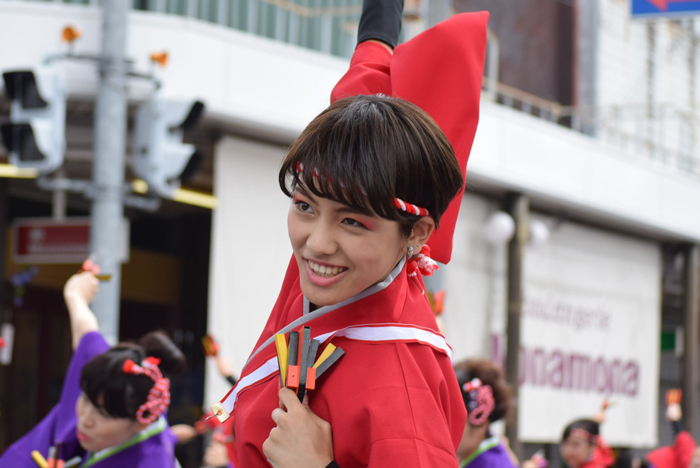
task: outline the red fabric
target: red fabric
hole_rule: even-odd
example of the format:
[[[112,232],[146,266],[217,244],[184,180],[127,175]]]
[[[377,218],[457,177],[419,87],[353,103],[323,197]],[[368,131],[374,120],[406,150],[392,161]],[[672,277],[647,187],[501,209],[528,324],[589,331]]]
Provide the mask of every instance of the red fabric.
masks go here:
[[[605,468],[610,466],[615,462],[613,450],[601,439],[598,447],[597,447],[591,460],[587,462],[579,468]]]
[[[240,467],[238,457],[235,446],[234,425],[234,419],[229,419],[223,423],[223,431],[225,443],[230,461],[231,461],[236,468]]]
[[[691,434],[686,431],[682,431],[677,435],[673,446],[662,447],[647,454],[647,460],[658,468],[688,468],[689,465],[697,446],[695,441]]]
[[[370,42],[361,43],[354,54],[349,70],[332,91],[331,101],[354,95],[380,93],[405,99],[415,104],[431,115],[449,139],[455,151],[462,173],[466,174],[466,167],[478,124],[480,99],[485,55],[488,12],[459,14],[396,48],[393,55],[382,45]],[[441,220],[440,227],[429,241],[432,258],[443,263],[448,263],[451,257],[453,235],[462,198],[461,192],[452,202]]]
[[[345,354],[333,368],[319,379],[316,390],[309,394],[311,410],[331,424],[336,462],[344,468],[375,467],[457,467],[456,448],[461,438],[466,420],[466,412],[449,356],[428,346],[415,343],[369,343],[335,337],[332,342],[345,350]],[[397,48],[394,57],[379,44],[363,43],[357,48],[349,71],[334,90],[333,99],[364,93],[386,93],[412,101],[431,114],[451,140],[464,171],[476,128],[485,50],[487,13],[458,15]],[[439,331],[419,275],[409,278],[405,270],[384,290],[307,323],[314,336],[354,325],[388,323],[408,324]],[[236,466],[248,468],[269,467],[261,448],[274,425],[270,415],[278,405],[278,375],[274,374],[265,380],[240,392],[234,411]],[[292,258],[276,304],[256,345],[256,349],[277,331],[303,314],[303,300],[296,261]],[[461,196],[453,202],[430,243],[434,259],[447,263],[451,254],[452,238]],[[276,354],[272,343],[252,359],[242,373],[242,379]]]
[[[330,422],[333,429],[336,462],[344,468],[361,467],[458,467],[455,451],[461,437],[466,419],[466,412],[450,360],[445,354],[423,344],[388,343],[378,344],[335,338],[332,342],[347,352],[336,365],[317,382],[317,389],[310,394],[310,406],[318,416]],[[400,323],[411,324],[437,331],[437,326],[425,294],[421,276],[408,278],[405,268],[400,275],[384,290],[308,323],[314,336],[352,325],[371,323]],[[235,408],[234,421],[239,467],[268,467],[267,462],[261,448],[274,425],[269,415],[278,404],[278,378],[276,374],[259,384],[241,392]],[[278,301],[260,339],[258,345],[285,325],[302,315],[303,299],[299,285],[297,264],[292,260]],[[244,372],[245,376],[276,354],[273,343],[254,358]]]

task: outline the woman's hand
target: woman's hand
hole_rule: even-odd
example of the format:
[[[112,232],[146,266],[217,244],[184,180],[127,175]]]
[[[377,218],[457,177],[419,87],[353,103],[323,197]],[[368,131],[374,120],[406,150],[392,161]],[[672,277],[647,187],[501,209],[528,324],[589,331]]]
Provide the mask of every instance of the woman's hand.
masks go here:
[[[64,286],[64,298],[67,303],[70,301],[81,301],[88,305],[94,300],[99,288],[99,282],[92,272],[82,272],[72,276]]]
[[[98,330],[98,322],[92,311],[90,310],[89,305],[94,299],[97,293],[99,286],[99,282],[91,272],[83,272],[74,275],[70,278],[64,287],[64,299],[68,309],[71,326],[72,341],[73,349],[77,348],[83,336],[89,332]]]
[[[263,445],[263,451],[271,465],[275,468],[324,468],[334,460],[332,433],[331,425],[314,414],[307,404],[300,403],[295,393],[286,387],[279,391],[280,407],[272,411],[272,418],[276,425]]]
[[[673,403],[667,406],[666,415],[666,419],[670,422],[676,422],[682,420],[682,410],[680,404],[676,403]]]

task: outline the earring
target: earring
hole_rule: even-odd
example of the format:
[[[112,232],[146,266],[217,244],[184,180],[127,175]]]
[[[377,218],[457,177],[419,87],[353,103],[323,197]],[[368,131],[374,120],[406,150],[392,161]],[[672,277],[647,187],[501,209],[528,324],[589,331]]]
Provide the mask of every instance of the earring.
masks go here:
[[[414,251],[413,245],[409,245],[408,248],[408,256],[409,258],[413,257]]]
[[[421,249],[421,246],[418,242],[416,245],[416,249],[419,253]]]

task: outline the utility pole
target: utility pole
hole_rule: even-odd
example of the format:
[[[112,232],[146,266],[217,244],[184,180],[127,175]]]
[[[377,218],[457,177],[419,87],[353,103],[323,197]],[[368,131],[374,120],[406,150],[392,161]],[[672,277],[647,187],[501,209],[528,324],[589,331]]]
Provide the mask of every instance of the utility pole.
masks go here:
[[[684,422],[688,431],[695,433],[698,423],[698,406],[698,385],[700,378],[698,367],[700,363],[700,345],[699,341],[700,321],[700,245],[690,245],[686,248],[685,295],[685,311],[683,373],[683,395],[682,402]]]
[[[523,298],[523,288],[522,284],[523,270],[523,254],[529,235],[528,221],[529,213],[529,199],[522,194],[512,193],[507,196],[505,204],[506,211],[514,218],[516,228],[514,237],[508,244],[507,325],[506,379],[511,389],[511,399],[517,403],[508,418],[506,424],[506,435],[509,439],[510,447],[519,459],[523,459],[522,445],[519,439],[519,414],[520,346],[521,317]]]
[[[94,193],[91,218],[91,252],[97,255],[96,260],[104,273],[113,275],[111,280],[101,284],[100,291],[92,305],[102,332],[109,344],[117,343],[119,335],[119,313],[120,305],[122,233],[126,133],[127,117],[126,80],[127,66],[125,58],[127,23],[127,18],[130,2],[122,0],[103,0],[103,30],[99,72],[99,82],[95,115],[95,142],[93,171]]]

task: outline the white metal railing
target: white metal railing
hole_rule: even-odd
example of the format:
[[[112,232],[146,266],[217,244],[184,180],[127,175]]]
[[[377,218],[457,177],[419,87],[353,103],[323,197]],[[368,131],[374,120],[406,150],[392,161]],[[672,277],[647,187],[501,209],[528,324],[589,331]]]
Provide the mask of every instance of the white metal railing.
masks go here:
[[[131,0],[133,9],[183,16],[194,18],[311,49],[332,55],[349,58],[356,44],[356,33],[362,6],[362,0]],[[48,0],[57,3],[100,5],[102,0]]]
[[[590,136],[613,146],[635,157],[641,157],[655,161],[700,178],[700,110],[683,109],[669,103],[637,104],[626,104],[602,106],[565,106],[499,82],[498,78],[498,63],[499,45],[497,37],[489,32],[486,68],[482,89],[488,99],[532,116],[544,119]]]
[[[663,164],[700,178],[700,112],[681,109],[669,103],[657,103],[651,106],[640,104],[580,107],[562,105],[539,97],[501,83],[494,83],[486,76],[483,87],[484,94],[493,101],[533,116],[544,119],[601,140],[633,156],[646,158]]]
[[[497,36],[489,30],[487,59],[483,88],[486,96],[495,102],[602,140],[636,156],[646,157],[700,177],[700,112],[680,109],[670,104],[639,105],[635,104],[601,107],[579,107],[565,106],[498,82],[498,70],[500,47]],[[312,49],[328,54],[349,58],[355,47],[362,0],[132,0],[134,9],[190,17]],[[100,5],[102,0],[48,0],[57,3]],[[414,20],[413,13],[408,12],[405,19]]]

